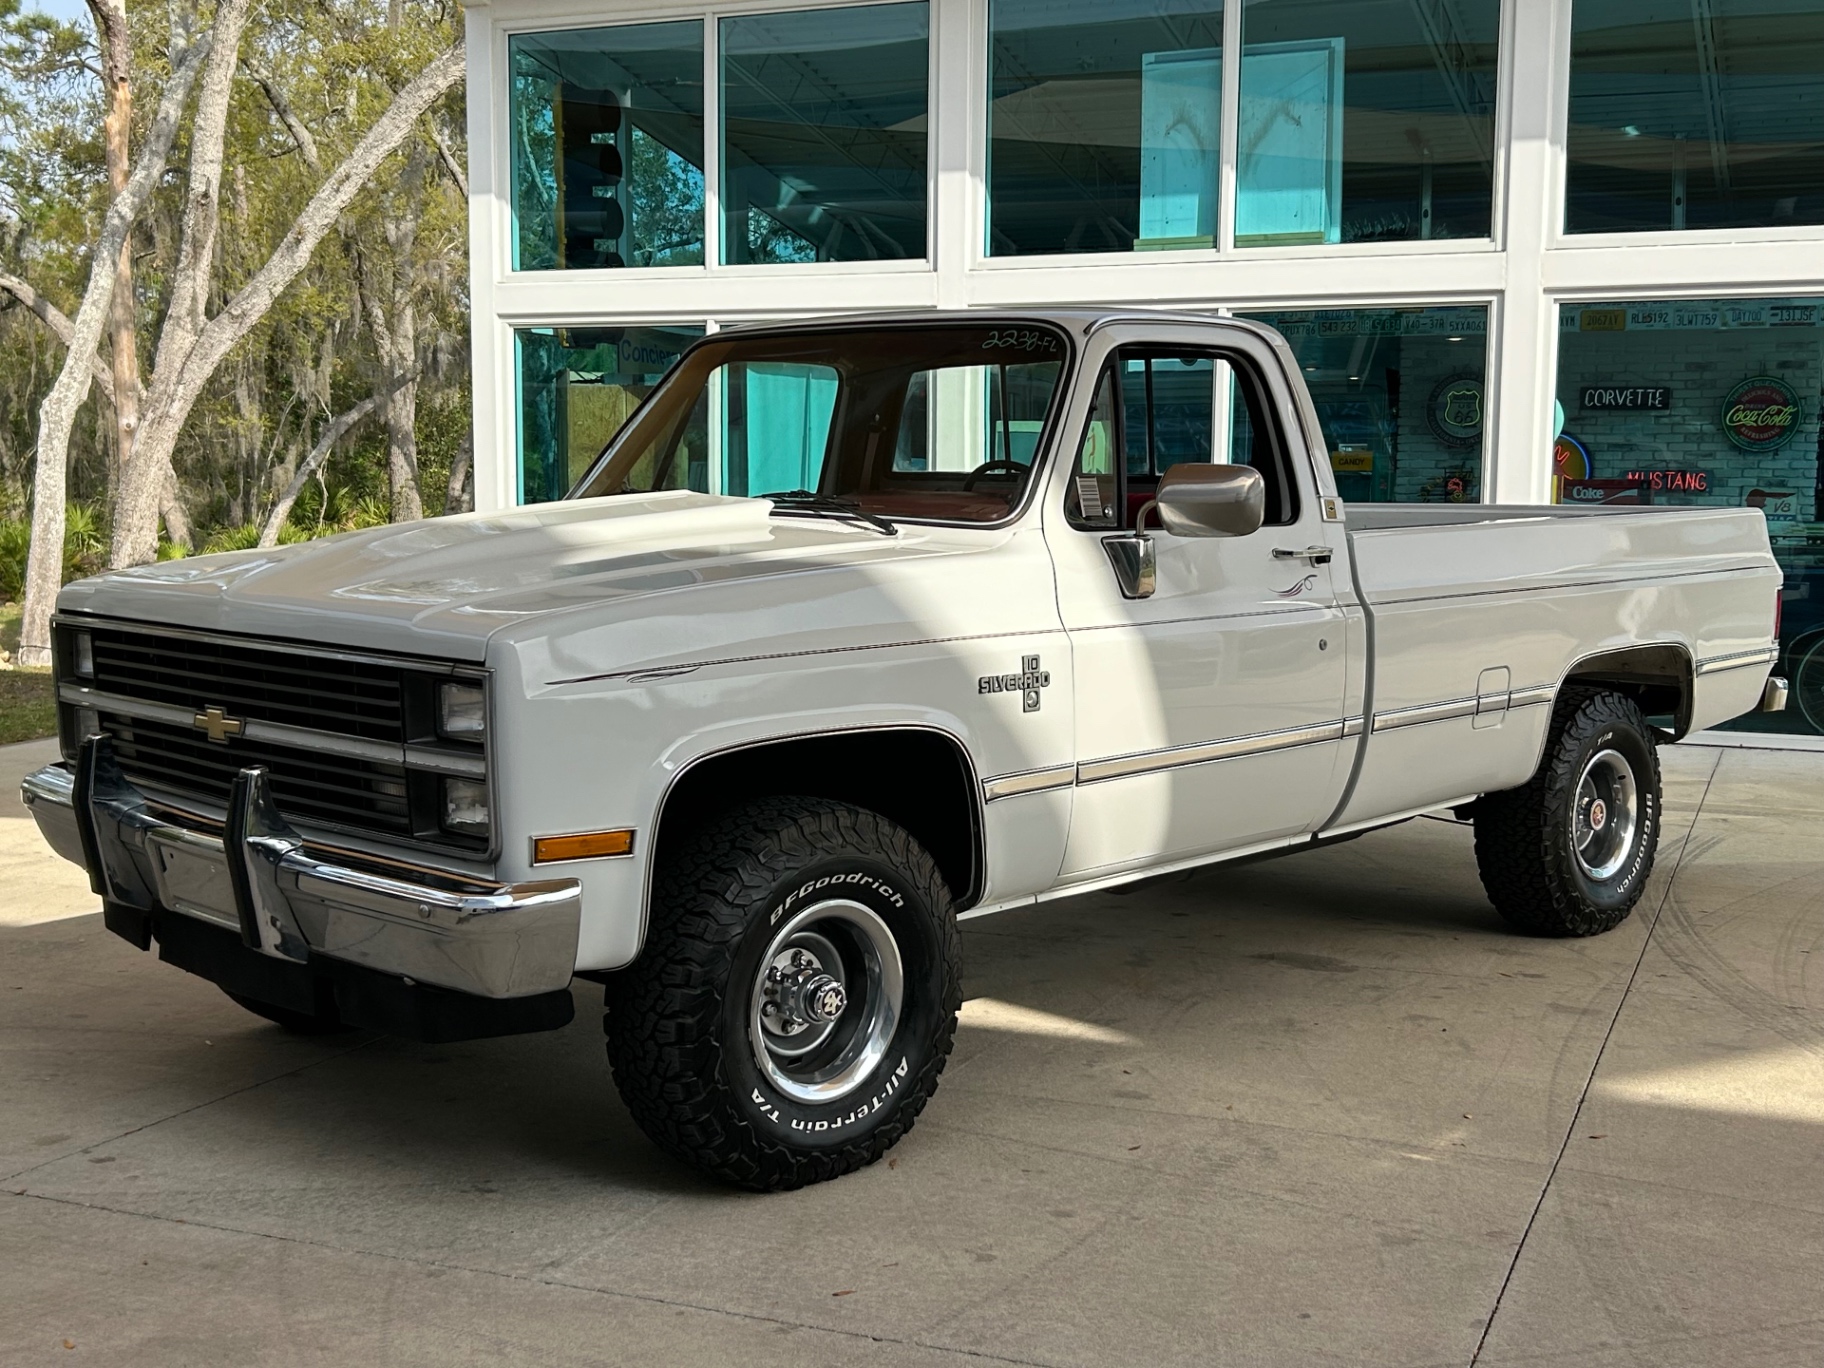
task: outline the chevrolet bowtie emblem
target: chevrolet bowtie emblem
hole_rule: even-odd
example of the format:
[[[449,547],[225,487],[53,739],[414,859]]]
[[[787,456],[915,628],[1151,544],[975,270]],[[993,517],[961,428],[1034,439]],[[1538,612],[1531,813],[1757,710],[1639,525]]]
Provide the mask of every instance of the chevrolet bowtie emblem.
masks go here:
[[[220,707],[211,706],[194,715],[192,725],[197,729],[205,731],[210,741],[219,744],[226,744],[228,737],[242,734],[245,725],[242,720],[228,717]]]

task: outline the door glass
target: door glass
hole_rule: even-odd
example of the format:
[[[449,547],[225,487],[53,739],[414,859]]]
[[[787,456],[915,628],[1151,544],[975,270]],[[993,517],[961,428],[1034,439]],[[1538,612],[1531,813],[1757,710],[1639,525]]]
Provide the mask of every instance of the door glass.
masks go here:
[[[1120,494],[1117,459],[1117,416],[1120,406],[1113,368],[1103,372],[1087,419],[1067,497],[1066,512],[1073,525],[1089,528],[1118,528],[1122,522],[1118,515]]]
[[[1210,353],[1188,353],[1158,348],[1129,348],[1122,351],[1113,376],[1118,382],[1123,481],[1120,499],[1130,522],[1157,489],[1160,477],[1175,464],[1223,462],[1252,465],[1261,472],[1266,485],[1266,525],[1284,525],[1297,521],[1297,485],[1290,458],[1269,419],[1260,377],[1249,363]]]
[[[1212,435],[1215,430],[1216,358],[1205,356],[1128,356],[1122,365],[1123,419],[1127,469],[1130,476],[1158,476],[1173,465],[1186,462],[1209,463],[1213,458]]]

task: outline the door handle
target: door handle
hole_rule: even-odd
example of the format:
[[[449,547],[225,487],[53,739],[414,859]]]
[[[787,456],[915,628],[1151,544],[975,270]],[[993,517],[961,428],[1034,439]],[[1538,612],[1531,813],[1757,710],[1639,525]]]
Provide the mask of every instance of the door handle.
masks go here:
[[[1329,564],[1333,558],[1333,549],[1327,546],[1311,546],[1303,549],[1273,548],[1272,555],[1275,560],[1285,560],[1304,559],[1315,565]]]

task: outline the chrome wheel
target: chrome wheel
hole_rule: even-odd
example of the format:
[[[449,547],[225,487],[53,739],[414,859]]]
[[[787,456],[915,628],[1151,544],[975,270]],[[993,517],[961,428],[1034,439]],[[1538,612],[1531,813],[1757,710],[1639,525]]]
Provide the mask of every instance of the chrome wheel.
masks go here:
[[[869,1078],[888,1050],[904,1006],[904,974],[897,943],[884,921],[867,906],[848,900],[829,900],[803,909],[780,926],[761,957],[750,1000],[749,1040],[757,1066],[772,1085],[794,1100],[813,1103],[837,1102]]]
[[[1597,752],[1585,765],[1578,784],[1572,822],[1572,841],[1577,860],[1586,876],[1596,882],[1606,882],[1622,868],[1632,851],[1639,822],[1638,790],[1634,770],[1625,757],[1611,748]]]

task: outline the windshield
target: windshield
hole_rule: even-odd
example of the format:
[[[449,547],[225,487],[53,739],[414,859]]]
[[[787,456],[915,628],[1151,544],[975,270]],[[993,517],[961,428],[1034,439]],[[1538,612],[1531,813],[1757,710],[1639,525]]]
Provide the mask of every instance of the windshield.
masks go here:
[[[878,517],[992,523],[1010,514],[1023,497],[1067,355],[1064,337],[1052,327],[1004,324],[879,327],[710,340],[691,351],[613,441],[570,498],[681,489],[748,497],[783,496],[780,506],[813,514],[833,500]]]

